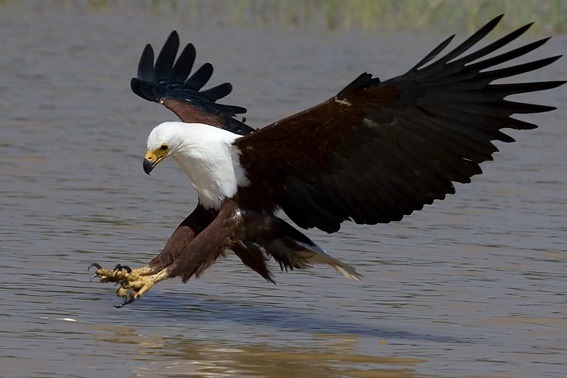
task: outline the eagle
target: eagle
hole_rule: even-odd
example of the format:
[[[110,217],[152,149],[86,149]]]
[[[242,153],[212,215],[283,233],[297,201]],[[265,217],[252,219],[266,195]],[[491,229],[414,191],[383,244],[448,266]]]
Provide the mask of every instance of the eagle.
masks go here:
[[[196,55],[195,47],[190,43],[178,54],[180,43],[178,33],[172,32],[155,60],[152,45],[146,45],[139,62],[137,76],[130,81],[133,92],[144,99],[162,104],[176,114],[181,120],[159,124],[149,135],[142,169],[149,175],[163,159],[172,157],[187,175],[198,196],[198,205],[174,231],[159,254],[145,265],[135,269],[119,264],[109,270],[96,263],[93,278],[119,284],[117,295],[123,299],[119,307],[133,302],[162,280],[179,277],[185,282],[200,275],[220,257],[232,251],[248,267],[270,282],[275,282],[267,260],[274,259],[282,270],[306,269],[315,264],[326,264],[349,279],[358,280],[361,276],[355,268],[334,258],[291,224],[303,229],[315,228],[330,233],[337,232],[345,221],[371,225],[396,221],[455,192],[454,182],[469,183],[472,176],[482,173],[479,164],[492,158],[497,149],[492,141],[514,142],[502,129],[533,130],[537,125],[515,118],[511,115],[552,111],[556,107],[508,100],[507,96],[551,89],[563,85],[565,81],[513,82],[492,82],[540,69],[559,59],[561,55],[520,63],[510,63],[543,45],[549,37],[505,51],[501,50],[530,29],[531,23],[479,48],[472,49],[493,30],[501,19],[500,14],[461,43],[441,56],[454,37],[447,38],[404,74],[385,81],[364,72],[335,95],[322,103],[258,129],[251,128],[241,116],[246,108],[218,103],[233,90],[229,82],[203,90],[214,70],[208,62],[191,74]],[[291,223],[277,215],[284,212]]]

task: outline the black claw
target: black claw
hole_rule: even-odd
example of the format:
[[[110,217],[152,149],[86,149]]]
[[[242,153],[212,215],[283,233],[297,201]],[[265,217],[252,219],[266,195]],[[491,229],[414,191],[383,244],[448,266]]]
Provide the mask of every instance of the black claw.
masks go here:
[[[117,286],[124,286],[128,284],[128,281],[124,280],[120,281],[115,282],[114,286],[116,287]]]
[[[118,264],[114,267],[114,269],[112,270],[116,271],[125,270],[129,273],[133,272],[132,271],[132,270],[129,266]]]
[[[125,305],[129,304],[134,302],[136,300],[133,298],[127,298],[129,299],[125,301],[124,304]]]
[[[90,282],[93,282],[93,279],[99,277],[97,274],[93,274],[90,279]]]
[[[124,295],[122,303],[118,305],[112,305],[116,308],[121,308],[135,301],[136,300],[132,298]]]
[[[93,263],[86,269],[89,270],[93,267],[97,267],[95,268],[100,269],[102,268],[100,264],[96,263]]]

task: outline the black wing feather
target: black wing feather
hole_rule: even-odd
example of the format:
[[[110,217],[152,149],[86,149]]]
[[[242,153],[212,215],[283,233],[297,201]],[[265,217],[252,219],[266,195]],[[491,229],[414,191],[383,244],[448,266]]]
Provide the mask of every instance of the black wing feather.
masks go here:
[[[563,81],[504,83],[491,84],[496,80],[518,75],[545,67],[557,60],[559,56],[493,69],[495,65],[509,62],[534,50],[548,40],[544,39],[499,54],[500,49],[523,34],[531,25],[527,25],[473,52],[468,52],[493,30],[503,16],[498,16],[441,58],[435,59],[449,43],[452,37],[444,41],[404,75],[382,82],[365,72],[331,99],[317,106],[277,122],[235,142],[242,152],[241,161],[248,173],[253,185],[260,187],[302,228],[317,227],[328,232],[337,231],[343,221],[350,219],[358,223],[371,224],[395,221],[456,191],[452,182],[469,183],[472,176],[482,173],[479,164],[492,158],[497,149],[491,141],[513,142],[513,138],[500,131],[505,128],[532,129],[537,125],[511,118],[513,114],[546,112],[555,107],[506,100],[506,96],[550,89],[562,85]],[[498,54],[485,59],[491,53]]]
[[[146,46],[139,61],[137,77],[131,79],[131,88],[134,93],[147,100],[163,104],[178,115],[183,122],[207,122],[215,126],[243,135],[249,134],[253,129],[234,117],[238,114],[246,113],[246,109],[238,106],[220,104],[216,102],[225,97],[232,91],[231,83],[226,83],[201,91],[210,79],[213,73],[213,67],[210,63],[206,63],[190,75],[197,55],[193,44],[188,44],[182,51],[176,61],[180,43],[178,33],[173,31],[167,39],[154,64],[154,51],[151,45]]]
[[[191,44],[187,44],[179,56],[172,69],[171,81],[175,83],[180,83],[184,81],[189,75],[193,67],[196,57],[196,50],[193,44],[189,43]]]
[[[152,46],[148,44],[145,47],[139,61],[138,66],[137,75],[139,79],[143,81],[154,82],[156,81],[154,67],[153,69],[154,53]]]
[[[155,76],[155,80],[160,83],[168,83],[172,82],[173,67],[175,60],[179,47],[179,38],[177,33],[171,33],[168,39],[164,45],[157,58],[155,64],[154,68]]]

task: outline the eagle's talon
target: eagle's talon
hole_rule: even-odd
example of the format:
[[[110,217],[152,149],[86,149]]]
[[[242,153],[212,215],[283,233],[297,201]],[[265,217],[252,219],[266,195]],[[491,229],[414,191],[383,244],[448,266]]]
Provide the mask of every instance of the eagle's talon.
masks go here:
[[[96,267],[98,269],[96,270],[102,269],[101,265],[97,263],[92,263],[87,269],[88,272],[92,267]]]
[[[128,266],[126,265],[116,264],[113,270],[114,271],[120,271],[124,270],[129,273],[132,273],[132,269]]]
[[[123,302],[119,305],[112,305],[116,308],[121,308],[133,302],[140,297],[140,294],[132,289],[133,288],[128,287],[128,283],[123,283],[121,287],[116,292],[117,296],[121,297]]]
[[[121,308],[133,302],[134,302],[135,299],[133,298],[129,298],[128,296],[124,296],[122,299],[122,303],[121,303],[117,305],[112,305],[116,308]]]
[[[129,288],[127,283],[122,283],[120,287],[117,289],[116,294],[119,297],[123,298],[127,298],[131,293],[131,289]]]
[[[97,264],[93,264],[97,269],[95,273],[91,278],[91,282],[96,276],[103,283],[112,283],[117,286],[116,293],[118,297],[123,298],[123,304],[114,306],[120,308],[135,301],[152,288],[155,283],[167,277],[165,270],[156,272],[144,267],[132,269],[130,267],[118,264],[112,269],[106,269]]]

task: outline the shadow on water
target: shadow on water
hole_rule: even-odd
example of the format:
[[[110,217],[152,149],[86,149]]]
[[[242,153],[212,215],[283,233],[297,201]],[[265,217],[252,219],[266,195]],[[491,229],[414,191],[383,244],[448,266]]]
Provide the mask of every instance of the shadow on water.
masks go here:
[[[321,316],[283,307],[274,307],[269,304],[261,305],[256,302],[241,303],[227,299],[221,299],[189,294],[172,293],[164,297],[155,297],[147,298],[143,301],[137,302],[122,310],[127,311],[134,308],[143,317],[161,318],[168,321],[175,320],[176,322],[187,321],[198,323],[209,323],[230,324],[242,326],[267,327],[275,331],[304,333],[314,335],[329,334],[350,335],[380,339],[399,339],[446,343],[464,343],[469,341],[454,337],[396,329],[390,326],[379,326],[349,322],[336,318]]]

